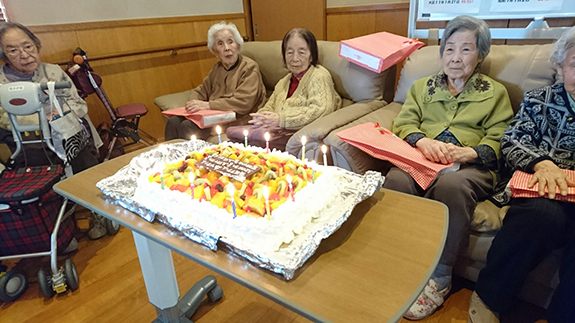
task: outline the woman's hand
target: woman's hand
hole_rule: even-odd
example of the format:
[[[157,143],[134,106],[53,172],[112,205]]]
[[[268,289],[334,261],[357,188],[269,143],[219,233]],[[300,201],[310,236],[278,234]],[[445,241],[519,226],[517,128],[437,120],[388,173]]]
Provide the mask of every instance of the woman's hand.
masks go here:
[[[247,122],[255,127],[254,128],[262,127],[273,128],[279,128],[280,119],[278,114],[273,112],[266,111],[259,113],[251,113],[250,115],[253,119]]]
[[[453,144],[449,143],[446,144],[448,153],[447,160],[451,163],[457,163],[464,164],[476,160],[478,157],[477,152],[473,148],[469,147],[460,147]]]
[[[545,160],[536,164],[533,168],[536,171],[528,185],[528,187],[532,187],[538,183],[538,192],[540,196],[544,196],[546,186],[548,189],[549,198],[551,199],[555,198],[557,187],[559,187],[561,196],[566,196],[568,192],[568,187],[575,187],[575,182],[568,177],[556,164],[549,160]]]
[[[416,146],[428,160],[438,163],[446,164],[451,163],[450,158],[449,152],[446,144],[442,142],[428,138],[422,138],[416,142]]]
[[[191,100],[187,102],[186,103],[186,107],[185,105],[186,112],[191,113],[198,112],[196,111],[203,110],[208,110],[210,109],[209,102],[198,100]]]

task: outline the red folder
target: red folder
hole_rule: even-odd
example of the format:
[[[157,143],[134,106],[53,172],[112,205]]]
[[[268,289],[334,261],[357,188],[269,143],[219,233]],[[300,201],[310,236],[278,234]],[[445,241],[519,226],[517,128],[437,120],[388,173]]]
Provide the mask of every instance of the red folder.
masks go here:
[[[379,73],[396,64],[403,60],[416,50],[425,45],[424,43],[416,39],[412,39],[386,32],[381,32],[346,40],[340,41],[340,50],[339,55],[348,60],[365,68]]]
[[[390,131],[375,124],[370,122],[346,129],[337,133],[339,138],[376,158],[389,161],[399,168],[409,173],[423,189],[427,189],[440,171],[458,170],[459,164],[441,164],[430,161],[417,149],[413,147],[403,140],[396,136]]]
[[[161,112],[165,115],[169,117],[174,116],[181,116],[185,117],[193,122],[202,129],[216,125],[232,122],[236,120],[236,115],[234,111],[206,110],[202,110],[195,112],[191,114],[186,111],[184,106],[179,108],[173,109]]]
[[[534,175],[520,171],[515,171],[509,184],[512,193],[512,197],[517,198],[536,198],[540,197],[538,191],[538,183],[532,187],[528,187],[528,184]],[[575,202],[575,187],[568,187],[568,195],[564,197],[560,193],[558,188],[556,194],[555,199],[563,201]],[[575,172],[570,170],[566,170],[562,169],[571,179],[575,181]],[[544,197],[548,199],[548,192],[546,187],[546,191]]]

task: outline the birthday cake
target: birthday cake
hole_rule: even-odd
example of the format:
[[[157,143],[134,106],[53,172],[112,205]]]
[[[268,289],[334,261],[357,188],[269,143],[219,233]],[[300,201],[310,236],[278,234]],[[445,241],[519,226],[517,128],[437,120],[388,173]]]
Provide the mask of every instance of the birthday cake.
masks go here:
[[[193,151],[183,158],[171,161],[169,156],[164,156],[163,160],[139,177],[133,200],[164,216],[169,223],[178,223],[180,230],[190,227],[199,228],[232,244],[243,248],[259,250],[263,252],[276,251],[283,245],[291,243],[297,235],[301,234],[308,223],[319,220],[324,212],[330,213],[340,195],[341,187],[346,181],[340,177],[344,176],[333,167],[322,166],[315,163],[305,163],[286,153],[277,151],[267,152],[263,149],[255,147],[246,148],[238,144],[225,143],[207,148],[201,152]]]

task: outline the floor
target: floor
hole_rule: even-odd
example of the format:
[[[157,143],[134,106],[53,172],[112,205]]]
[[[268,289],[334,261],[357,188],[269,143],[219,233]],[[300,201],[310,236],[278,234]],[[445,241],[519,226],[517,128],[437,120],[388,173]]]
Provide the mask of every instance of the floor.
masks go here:
[[[11,303],[0,303],[0,323],[26,322],[151,322],[156,316],[153,306],[149,304],[131,232],[123,227],[116,236],[106,236],[97,240],[89,240],[84,233],[78,232],[79,250],[67,256],[73,260],[79,272],[80,286],[76,291],[65,293],[46,300],[39,291],[36,274],[40,267],[49,268],[49,258],[33,258],[16,261],[4,261],[10,268],[16,265],[27,272],[29,280],[29,288],[21,298]],[[216,303],[211,303],[206,299],[191,319],[196,323],[209,322],[309,322],[307,319],[220,275],[215,274],[224,291],[224,298]],[[419,322],[432,323],[456,322],[460,323],[467,322],[467,312],[468,304],[473,288],[473,282],[455,277],[452,293],[434,315]],[[178,254],[173,253],[173,257],[180,293],[184,294],[195,282],[206,276],[214,273]],[[521,323],[545,322],[545,310],[523,302],[515,311],[502,318],[502,322]],[[80,227],[87,228],[88,221],[80,221]],[[59,264],[62,264],[65,257],[61,257]],[[411,322],[404,319],[400,322]]]

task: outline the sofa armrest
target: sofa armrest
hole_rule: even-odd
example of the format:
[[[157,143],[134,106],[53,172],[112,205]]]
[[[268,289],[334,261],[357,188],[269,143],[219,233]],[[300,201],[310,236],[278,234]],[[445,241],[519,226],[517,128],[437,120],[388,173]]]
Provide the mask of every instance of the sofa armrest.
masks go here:
[[[286,146],[286,150],[290,153],[298,157],[301,149],[301,140],[304,135],[311,148],[317,145],[321,145],[322,140],[333,130],[352,122],[363,116],[381,108],[385,105],[385,101],[376,100],[371,101],[355,103],[344,108],[338,110],[314,121],[296,132],[289,140]],[[309,154],[313,152],[308,149]],[[306,144],[306,149],[308,148]]]
[[[165,111],[185,106],[186,103],[190,97],[192,89],[186,91],[180,92],[161,96],[156,98],[154,101],[154,104],[159,107],[161,111]]]
[[[382,171],[389,167],[388,163],[370,156],[359,149],[341,140],[337,135],[338,132],[351,127],[368,122],[378,123],[383,127],[390,129],[393,121],[401,109],[402,104],[393,101],[391,104],[387,105],[348,124],[334,130],[324,139],[325,143],[330,146],[331,155],[334,165],[354,172],[362,174],[369,170],[377,170]]]

